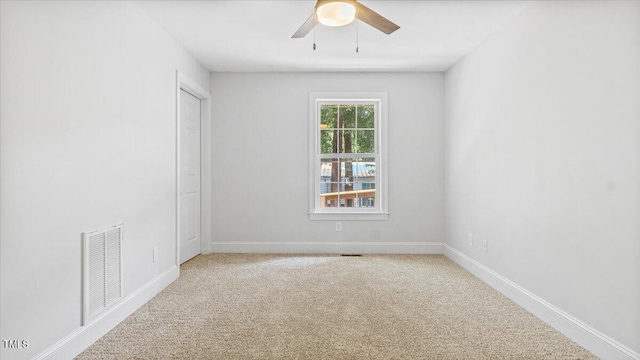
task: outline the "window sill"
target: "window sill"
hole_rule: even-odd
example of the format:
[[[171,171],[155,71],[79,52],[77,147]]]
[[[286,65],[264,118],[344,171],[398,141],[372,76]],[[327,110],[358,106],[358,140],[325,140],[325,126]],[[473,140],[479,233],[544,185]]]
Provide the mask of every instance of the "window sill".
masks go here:
[[[316,212],[312,213],[309,213],[310,220],[339,221],[361,220],[364,221],[383,221],[388,220],[388,212],[322,212]]]

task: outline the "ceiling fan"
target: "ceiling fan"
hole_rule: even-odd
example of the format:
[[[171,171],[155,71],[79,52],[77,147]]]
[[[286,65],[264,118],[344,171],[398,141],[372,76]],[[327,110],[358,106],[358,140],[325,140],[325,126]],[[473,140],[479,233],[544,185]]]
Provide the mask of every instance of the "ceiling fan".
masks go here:
[[[390,34],[399,29],[399,26],[355,0],[317,0],[314,12],[298,30],[293,34],[292,38],[303,38],[319,23],[329,26],[341,26],[349,24],[356,18],[385,33]]]

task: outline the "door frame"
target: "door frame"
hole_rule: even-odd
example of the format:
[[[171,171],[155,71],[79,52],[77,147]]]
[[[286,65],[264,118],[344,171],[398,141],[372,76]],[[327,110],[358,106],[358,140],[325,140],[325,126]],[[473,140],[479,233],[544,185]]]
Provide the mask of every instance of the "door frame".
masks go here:
[[[189,93],[200,99],[201,103],[200,141],[200,204],[201,228],[200,247],[201,253],[208,253],[211,236],[211,195],[211,123],[210,119],[211,105],[211,94],[186,75],[178,70],[176,70],[176,80],[175,97],[176,101],[175,126],[176,131],[175,168],[176,184],[175,189],[176,193],[175,200],[175,216],[176,227],[175,240],[176,252],[175,263],[179,271],[180,268],[180,218],[181,214],[180,207],[180,164],[181,137],[180,124],[180,90],[184,90]]]

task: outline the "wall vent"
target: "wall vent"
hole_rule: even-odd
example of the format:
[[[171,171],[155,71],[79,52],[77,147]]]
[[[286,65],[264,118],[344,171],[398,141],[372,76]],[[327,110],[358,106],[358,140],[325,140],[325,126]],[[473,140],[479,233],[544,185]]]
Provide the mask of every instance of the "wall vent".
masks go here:
[[[84,253],[83,262],[83,325],[86,325],[122,298],[122,223],[107,228],[83,234],[83,249]]]

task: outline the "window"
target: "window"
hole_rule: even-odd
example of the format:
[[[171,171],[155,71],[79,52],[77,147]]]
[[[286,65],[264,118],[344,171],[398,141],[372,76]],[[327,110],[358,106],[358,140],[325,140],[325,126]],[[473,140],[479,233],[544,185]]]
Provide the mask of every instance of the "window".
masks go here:
[[[310,219],[318,220],[387,220],[386,130],[386,93],[310,93],[310,100]]]

